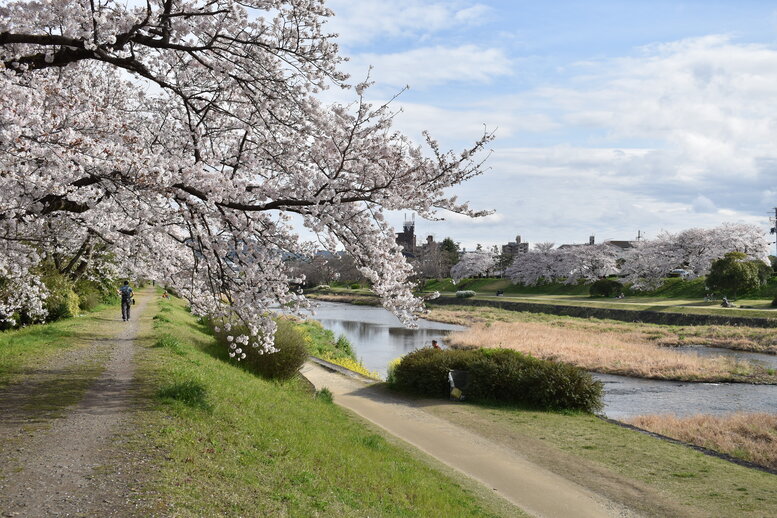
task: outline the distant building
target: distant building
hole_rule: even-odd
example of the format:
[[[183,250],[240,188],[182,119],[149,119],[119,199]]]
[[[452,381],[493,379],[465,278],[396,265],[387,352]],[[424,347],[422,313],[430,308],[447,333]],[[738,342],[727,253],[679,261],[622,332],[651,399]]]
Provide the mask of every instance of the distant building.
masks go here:
[[[502,256],[515,256],[522,253],[527,253],[529,250],[529,242],[522,242],[521,236],[517,234],[515,241],[507,243],[506,245],[502,245]]]
[[[635,247],[635,241],[613,240],[606,240],[604,244],[616,247],[624,251]]]
[[[606,240],[602,244],[611,246],[617,248],[619,252],[624,252],[635,247],[637,242],[638,241],[620,240]],[[559,249],[565,249],[578,247],[595,245],[595,236],[589,236],[589,242],[582,244],[564,244],[559,246]]]
[[[589,235],[589,241],[588,243],[576,244],[563,244],[558,247],[559,249],[563,249],[574,248],[584,246],[590,246],[595,244],[595,236],[591,235],[590,237]]]
[[[403,256],[412,258],[415,257],[417,253],[416,239],[415,234],[415,224],[414,219],[409,221],[406,217],[403,227],[403,231],[396,234],[396,243],[401,246]]]

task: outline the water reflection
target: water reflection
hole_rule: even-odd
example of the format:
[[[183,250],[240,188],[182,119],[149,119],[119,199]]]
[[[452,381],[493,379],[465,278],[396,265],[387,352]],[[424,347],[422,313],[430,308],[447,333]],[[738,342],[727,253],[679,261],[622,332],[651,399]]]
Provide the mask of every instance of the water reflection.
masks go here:
[[[622,419],[638,415],[671,413],[680,416],[688,416],[698,414],[720,415],[735,412],[777,412],[777,386],[728,383],[686,383],[669,381],[649,380],[597,373],[593,375],[604,382],[605,396],[604,395],[605,414],[614,419]]]
[[[385,377],[388,363],[396,358],[421,347],[430,346],[433,339],[444,345],[446,334],[451,331],[465,329],[461,326],[420,320],[416,329],[406,329],[394,315],[382,308],[359,306],[327,302],[320,302],[313,317],[337,336],[342,334],[351,342],[357,357],[369,370],[375,371]]]
[[[653,380],[601,374],[593,374],[605,383],[604,413],[615,420],[633,416],[656,413],[673,413],[677,415],[710,414],[722,414],[739,411],[756,412],[777,412],[777,386],[738,384],[688,383]],[[358,359],[369,369],[385,376],[387,366],[391,360],[423,346],[429,346],[433,338],[444,344],[446,333],[465,327],[420,320],[418,329],[406,329],[394,315],[382,308],[326,302],[321,302],[313,317],[337,335],[344,334],[353,346]],[[699,347],[677,349],[691,353],[735,356],[743,360],[753,360],[773,367],[777,366],[777,357],[768,355]]]

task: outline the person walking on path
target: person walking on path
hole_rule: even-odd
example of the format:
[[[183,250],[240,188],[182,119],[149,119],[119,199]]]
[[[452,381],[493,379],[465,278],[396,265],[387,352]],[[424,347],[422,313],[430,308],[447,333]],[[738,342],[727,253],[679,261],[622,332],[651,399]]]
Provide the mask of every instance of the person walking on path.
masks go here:
[[[129,281],[125,280],[123,285],[120,287],[119,292],[121,296],[122,321],[130,321],[130,308],[132,303],[133,297],[133,290],[129,285]]]

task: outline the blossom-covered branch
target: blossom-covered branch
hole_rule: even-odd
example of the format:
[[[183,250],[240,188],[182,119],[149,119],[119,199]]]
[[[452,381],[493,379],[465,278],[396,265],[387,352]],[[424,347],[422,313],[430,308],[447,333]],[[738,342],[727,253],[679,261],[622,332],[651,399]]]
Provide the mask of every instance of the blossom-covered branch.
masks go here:
[[[409,269],[384,218],[384,210],[412,210],[431,217],[439,209],[478,215],[444,191],[483,172],[481,151],[493,136],[485,132],[471,147],[459,153],[445,152],[428,136],[425,150],[391,128],[393,113],[386,105],[372,106],[365,100],[366,83],[353,86],[354,102],[347,105],[324,106],[315,95],[324,87],[350,88],[338,67],[342,59],[323,25],[332,13],[319,0],[171,0],[130,7],[124,1],[10,1],[0,8],[0,216],[0,275],[28,287],[35,285],[35,260],[19,261],[19,256],[38,257],[55,241],[58,252],[79,264],[109,255],[89,254],[83,247],[86,242],[104,247],[121,270],[169,283],[190,300],[194,311],[245,324],[250,334],[236,339],[270,350],[274,325],[266,310],[274,304],[305,306],[304,297],[289,288],[294,280],[284,258],[311,254],[313,245],[302,240],[295,226],[299,221],[331,248],[343,247],[390,309],[409,322],[421,304],[409,291]],[[28,301],[7,302],[0,310],[4,315]],[[46,294],[30,288],[27,292],[38,300]]]

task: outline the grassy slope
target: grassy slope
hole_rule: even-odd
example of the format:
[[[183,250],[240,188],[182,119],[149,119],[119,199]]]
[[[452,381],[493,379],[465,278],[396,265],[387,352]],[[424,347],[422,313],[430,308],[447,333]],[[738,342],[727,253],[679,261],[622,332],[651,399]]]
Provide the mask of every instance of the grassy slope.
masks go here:
[[[164,452],[165,458],[153,483],[153,491],[158,494],[157,510],[181,516],[515,516],[517,511],[491,496],[479,496],[473,486],[462,487],[338,408],[316,398],[299,382],[280,384],[264,381],[221,359],[223,353],[178,301],[163,306],[155,325],[157,335],[167,334],[176,338],[146,349],[142,355],[140,377],[147,390],[162,396],[155,412],[145,413],[142,424],[155,450]]]

